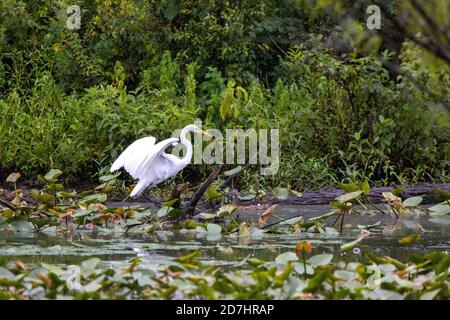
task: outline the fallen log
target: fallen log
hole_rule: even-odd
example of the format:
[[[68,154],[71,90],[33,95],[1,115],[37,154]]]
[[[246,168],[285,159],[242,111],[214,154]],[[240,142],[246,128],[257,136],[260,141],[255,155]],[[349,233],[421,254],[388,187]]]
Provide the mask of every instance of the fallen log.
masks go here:
[[[425,199],[423,203],[432,203],[444,201],[440,195],[434,191],[440,189],[450,191],[450,183],[443,183],[439,184],[421,184],[403,187],[401,186],[393,186],[372,188],[368,197],[372,202],[379,203],[384,202],[384,199],[382,195],[383,192],[389,192],[396,188],[401,189],[400,195],[402,199],[404,199],[415,196],[421,196]],[[282,200],[274,198],[270,200],[270,203],[276,203],[290,205],[326,204],[333,200],[338,196],[344,194],[344,190],[336,188],[333,188],[324,190],[308,192],[304,192],[301,197],[291,195],[288,199]],[[269,202],[269,201],[260,200],[262,201],[244,201],[236,204],[243,206],[252,205],[259,203]]]

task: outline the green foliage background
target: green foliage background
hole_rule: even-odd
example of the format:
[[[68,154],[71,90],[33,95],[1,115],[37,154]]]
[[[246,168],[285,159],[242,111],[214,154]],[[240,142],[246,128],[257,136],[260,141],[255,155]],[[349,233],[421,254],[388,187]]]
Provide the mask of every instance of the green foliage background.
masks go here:
[[[311,4],[321,1],[219,1],[211,0],[189,1],[85,0],[35,1],[3,0],[0,6],[0,176],[16,169],[30,176],[47,171],[48,167],[56,167],[75,177],[87,178],[105,169],[133,139],[152,134],[159,139],[167,138],[175,130],[200,118],[207,128],[280,128],[281,146],[280,171],[273,177],[260,177],[258,167],[246,172],[244,184],[290,185],[298,189],[320,188],[342,180],[369,180],[374,184],[450,181],[450,129],[448,111],[442,106],[450,103],[450,66],[409,42],[391,44],[383,40],[363,41],[361,28],[344,28],[333,21],[331,13]],[[81,30],[66,29],[66,7],[75,4],[80,5],[82,12]],[[186,169],[185,178],[198,179],[209,171],[206,167]],[[365,48],[358,48],[354,39],[365,44]]]

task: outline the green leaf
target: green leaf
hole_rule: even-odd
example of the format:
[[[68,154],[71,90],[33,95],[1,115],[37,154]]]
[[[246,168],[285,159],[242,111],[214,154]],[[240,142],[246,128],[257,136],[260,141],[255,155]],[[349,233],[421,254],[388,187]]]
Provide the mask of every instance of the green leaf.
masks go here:
[[[333,259],[333,255],[331,254],[320,254],[318,255],[312,256],[312,257],[308,259],[308,261],[312,266],[317,267],[323,265],[329,264],[332,260]]]
[[[94,212],[94,209],[90,208],[88,209],[77,209],[72,215],[73,218],[81,218],[86,216]]]
[[[58,276],[62,275],[64,272],[64,270],[63,269],[59,267],[54,265],[41,262],[41,266],[50,272]]]
[[[259,266],[264,264],[264,261],[261,260],[256,258],[249,258],[248,260],[247,258],[247,263],[253,267],[255,267],[255,268]]]
[[[317,290],[321,285],[330,275],[330,271],[328,270],[318,270],[314,276],[312,278],[308,280],[306,289],[304,290],[307,291],[312,292]]]
[[[218,209],[217,214],[220,217],[222,217],[230,215],[240,207],[230,204],[228,204],[223,206]]]
[[[170,21],[174,19],[179,12],[181,8],[179,2],[175,0],[168,0],[167,2],[163,2],[166,4],[163,10],[164,17]]]
[[[301,217],[293,217],[293,218],[285,220],[285,221],[280,222],[280,225],[293,225],[302,221],[304,219]]]
[[[442,196],[446,199],[450,199],[450,191],[445,190],[441,189],[437,189],[433,191],[435,192]]]
[[[18,172],[14,172],[12,173],[7,177],[6,182],[14,183],[17,182],[20,177],[20,173]]]
[[[197,257],[202,255],[203,254],[199,251],[195,251],[186,255],[175,259],[175,261],[182,263],[186,263],[191,262]]]
[[[288,198],[289,196],[289,192],[287,188],[281,188],[279,187],[274,189],[274,194],[276,198],[280,200],[284,200]]]
[[[251,233],[251,237],[254,239],[260,239],[264,234],[264,230],[257,228],[252,228]]]
[[[107,194],[101,193],[97,194],[95,194],[87,196],[79,200],[78,203],[88,205],[94,203],[102,203],[106,201],[107,199]]]
[[[357,228],[361,230],[366,229],[364,230],[368,230],[381,226],[382,224],[382,222],[381,221],[377,221],[377,222],[372,224],[366,225],[357,225]]]
[[[171,207],[180,199],[176,198],[162,203],[160,204],[164,207]]]
[[[398,187],[400,188],[395,188],[390,191],[394,196],[400,197],[402,192],[404,191],[404,188]]]
[[[34,231],[34,227],[32,223],[28,221],[22,220],[15,220],[10,223],[10,226],[14,228],[16,231],[25,232],[29,232]]]
[[[151,234],[155,231],[157,226],[156,223],[154,223],[150,225],[146,231],[146,233]]]
[[[131,219],[127,219],[126,222],[128,226],[137,225],[135,224],[140,224],[140,221],[138,219],[130,218]]]
[[[49,191],[56,192],[63,190],[64,186],[61,184],[56,184],[52,183],[48,185],[46,189]]]
[[[305,268],[305,264],[304,266],[303,262],[295,262],[293,263],[295,271],[299,274],[305,274],[313,275],[314,273],[314,269],[312,265],[306,264],[306,270]]]
[[[409,245],[414,243],[420,240],[421,238],[419,234],[410,234],[412,235],[405,236],[398,240],[399,243],[405,245]]]
[[[365,181],[359,184],[359,189],[362,190],[365,195],[369,195],[370,193],[370,186],[368,182],[369,181]]]
[[[91,273],[94,271],[101,260],[98,258],[94,258],[96,257],[83,261],[81,264],[81,269],[83,273]]]
[[[192,219],[189,219],[184,222],[184,228],[189,229],[195,229],[197,225],[197,222],[196,221]]]
[[[117,178],[121,173],[121,172],[118,173],[113,175],[109,175],[101,176],[99,179],[100,182],[108,182]]]
[[[208,233],[215,234],[220,234],[222,231],[222,229],[220,225],[210,223],[206,225],[206,229]]]
[[[292,252],[286,252],[281,254],[276,257],[275,262],[278,265],[283,266],[287,263],[291,261],[298,261],[298,258],[296,254]]]
[[[420,204],[423,200],[423,198],[419,196],[415,196],[417,197],[411,197],[403,201],[403,205],[407,207],[415,207]]]
[[[196,232],[199,233],[207,233],[207,231],[204,227],[200,226],[197,226],[195,229]]]
[[[239,195],[238,194],[238,199],[241,201],[248,201],[253,200],[257,197],[255,196],[257,195],[249,193],[251,194]]]
[[[44,177],[44,179],[48,182],[52,182],[59,177],[62,173],[62,171],[58,169],[51,169]]]
[[[14,281],[15,279],[15,275],[7,269],[3,267],[0,266],[0,279],[6,279],[10,281]]]
[[[441,203],[428,208],[429,211],[431,211],[430,216],[438,216],[445,215],[449,213],[450,213],[450,205],[446,203]]]
[[[289,191],[297,197],[301,197],[304,195],[302,193],[294,190]]]
[[[173,218],[178,218],[182,217],[186,215],[186,212],[180,209],[176,208],[172,208],[170,207],[168,212],[167,215],[168,217]]]
[[[334,274],[337,278],[348,281],[355,280],[359,278],[359,277],[358,273],[352,271],[344,270],[336,270]]]
[[[77,194],[77,192],[76,191],[68,192],[64,192],[62,191],[58,193],[58,196],[65,198],[71,198],[76,196]]]
[[[357,191],[359,190],[359,186],[354,183],[349,183],[347,184],[343,183],[339,183],[338,185],[340,189],[341,189],[349,193],[352,192]]]
[[[95,280],[90,283],[84,286],[83,289],[84,292],[90,293],[98,291],[101,287],[100,283],[99,285]]]
[[[168,213],[170,211],[170,207],[166,207],[164,206],[160,208],[157,213],[157,217],[160,218],[165,217]]]
[[[335,200],[336,200],[342,203],[349,202],[359,197],[363,192],[364,191],[354,191],[356,192],[352,192],[346,193],[335,198]]]
[[[426,292],[420,296],[420,300],[433,300],[438,294],[441,290],[441,288],[439,288],[434,290]]]
[[[205,213],[203,212],[198,215],[203,219],[207,220],[215,218],[219,217],[218,216],[217,214]]]
[[[217,190],[214,186],[210,186],[206,191],[204,195],[206,200],[209,201],[211,201],[222,197],[222,194],[219,192]]]
[[[344,203],[337,201],[331,201],[330,204],[331,207],[341,210],[348,211],[350,209],[354,207],[350,202],[344,202]]]
[[[32,190],[31,193],[32,198],[38,202],[41,203],[47,204],[51,204],[55,201],[55,197],[53,195],[46,193],[40,193],[40,192],[36,190]]]

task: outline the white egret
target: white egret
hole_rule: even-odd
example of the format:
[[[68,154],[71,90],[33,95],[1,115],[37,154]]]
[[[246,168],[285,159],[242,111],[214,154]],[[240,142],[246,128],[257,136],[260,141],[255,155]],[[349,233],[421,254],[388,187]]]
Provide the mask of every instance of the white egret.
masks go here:
[[[186,134],[190,132],[199,133],[211,138],[212,136],[194,125],[188,125],[181,131],[180,138],[170,138],[156,143],[156,138],[151,136],[142,138],[135,141],[125,149],[121,155],[115,160],[110,169],[113,172],[123,167],[134,178],[139,180],[137,184],[131,192],[130,197],[133,198],[141,194],[148,188],[153,187],[175,175],[189,164],[192,158],[193,150],[191,142],[186,138]],[[165,149],[171,145],[177,145],[179,141],[187,150],[185,156],[181,158],[174,155],[165,153]]]

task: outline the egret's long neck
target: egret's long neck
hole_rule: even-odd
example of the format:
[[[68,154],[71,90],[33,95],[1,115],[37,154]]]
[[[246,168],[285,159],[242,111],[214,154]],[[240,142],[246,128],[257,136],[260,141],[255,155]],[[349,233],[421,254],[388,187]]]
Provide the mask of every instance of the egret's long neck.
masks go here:
[[[184,157],[181,160],[183,164],[188,165],[190,162],[192,158],[193,152],[193,150],[191,142],[186,138],[186,134],[189,132],[188,128],[184,128],[181,132],[180,137],[181,144],[185,146],[186,148],[186,153]]]

